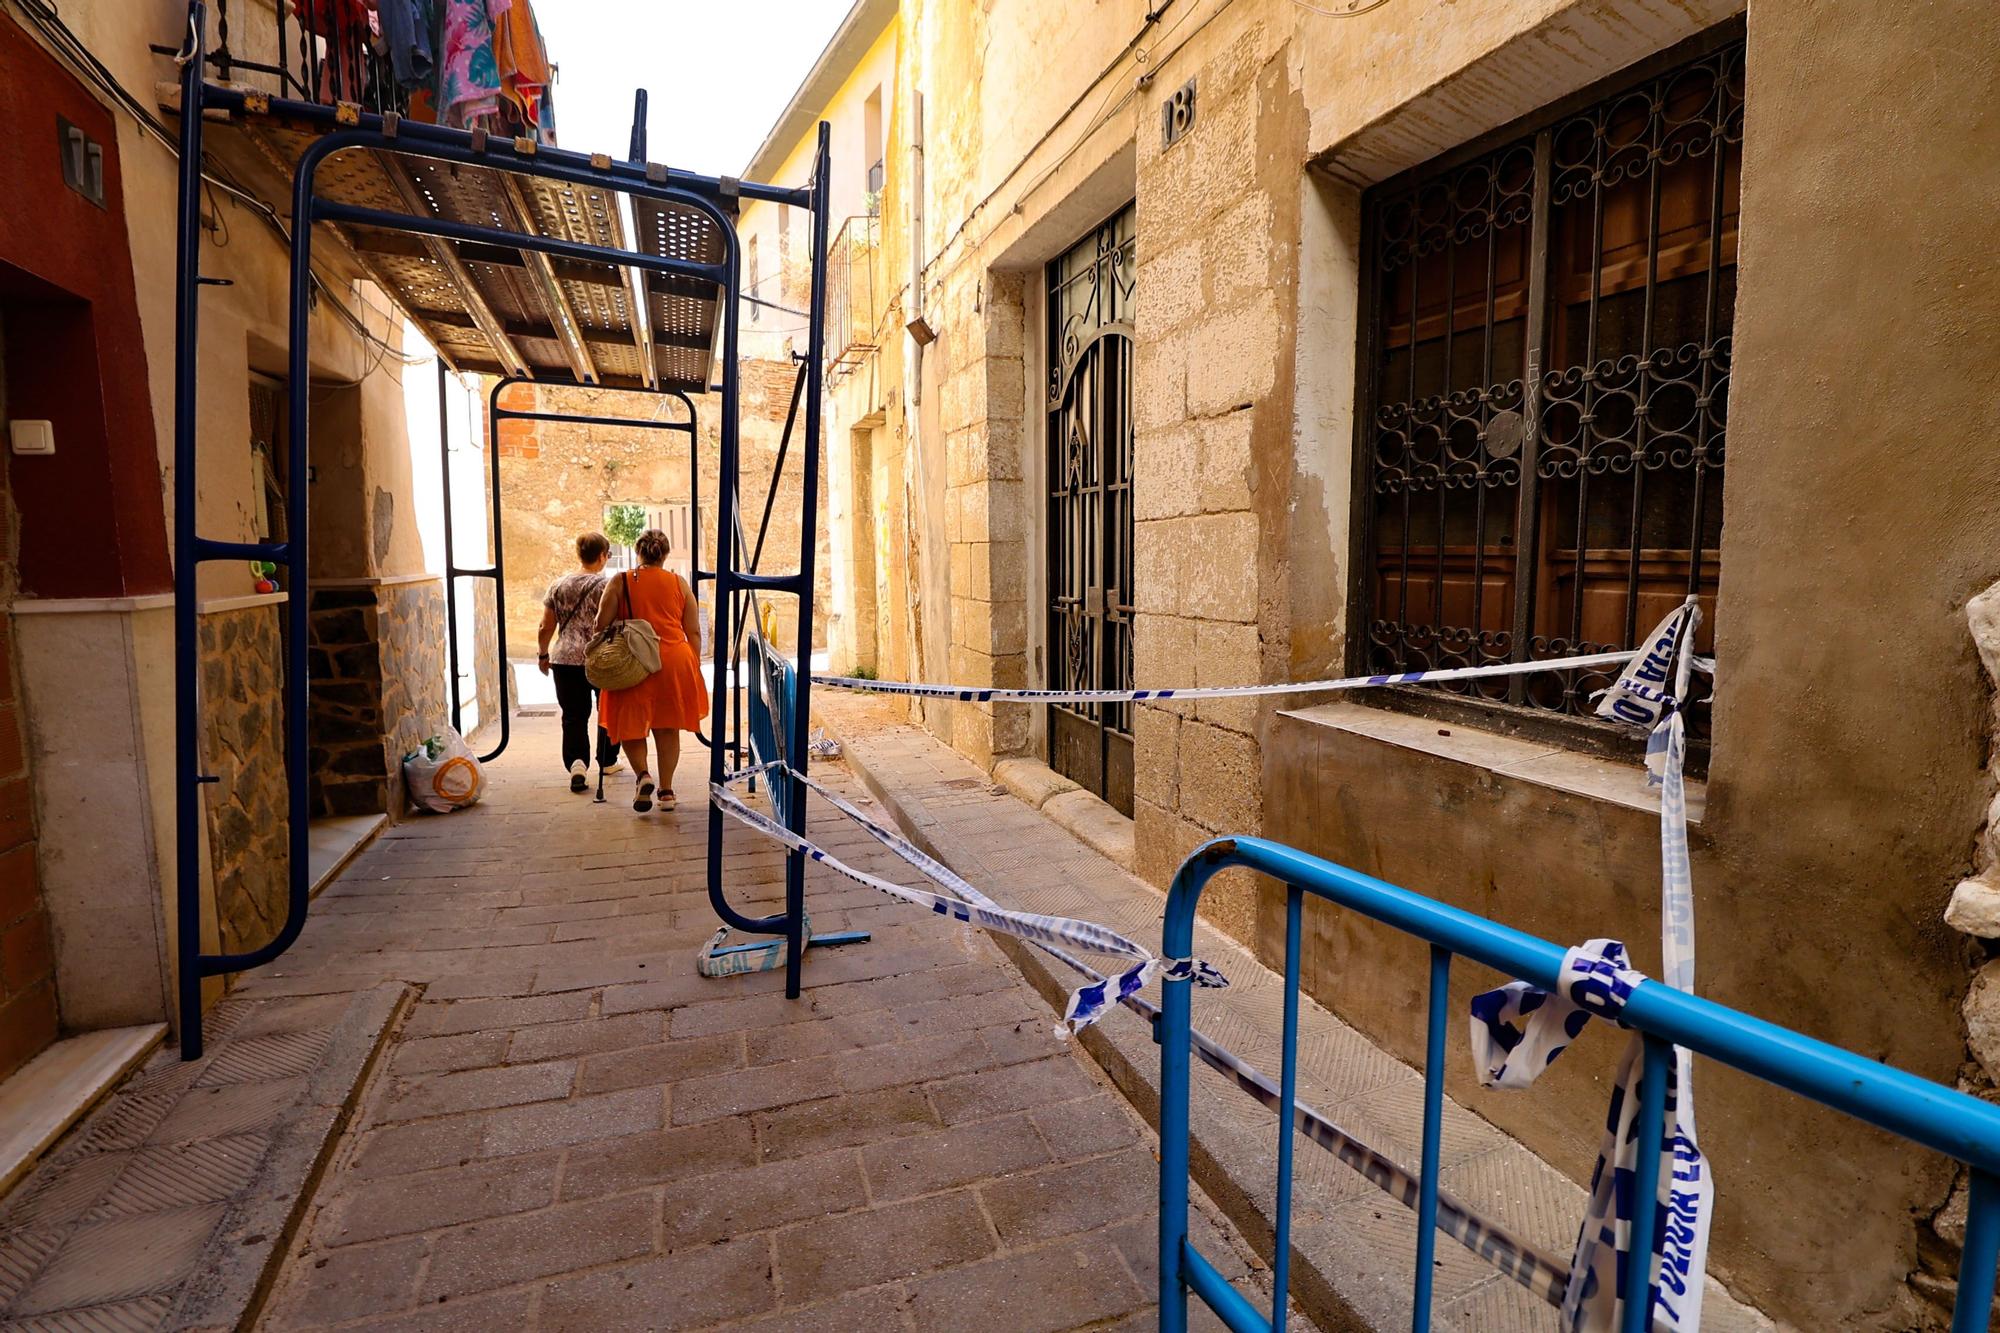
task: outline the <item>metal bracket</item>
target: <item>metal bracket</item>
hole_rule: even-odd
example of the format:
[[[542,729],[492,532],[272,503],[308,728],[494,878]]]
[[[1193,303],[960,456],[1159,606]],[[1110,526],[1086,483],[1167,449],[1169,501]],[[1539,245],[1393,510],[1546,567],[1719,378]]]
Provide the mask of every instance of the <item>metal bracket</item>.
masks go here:
[[[648,181],[655,184],[666,184],[668,177],[668,170],[665,165],[648,161],[645,165],[645,174]]]
[[[476,154],[485,154],[488,150],[488,132],[482,127],[474,127],[469,131],[471,141],[469,146],[471,151]]]
[[[269,94],[262,92],[246,91],[244,96],[243,109],[249,113],[259,115],[268,114],[270,99]]]
[[[530,157],[535,156],[538,146],[537,141],[530,137],[524,136],[518,136],[513,139],[513,145],[516,153],[521,156]]]
[[[345,101],[336,102],[335,111],[336,122],[343,126],[354,127],[359,125],[362,112],[361,106],[357,103]]]
[[[401,117],[397,112],[389,111],[382,114],[382,132],[385,138],[393,140],[399,136]]]
[[[721,175],[718,179],[717,193],[722,207],[732,214],[739,211],[740,205],[741,182],[739,178]]]

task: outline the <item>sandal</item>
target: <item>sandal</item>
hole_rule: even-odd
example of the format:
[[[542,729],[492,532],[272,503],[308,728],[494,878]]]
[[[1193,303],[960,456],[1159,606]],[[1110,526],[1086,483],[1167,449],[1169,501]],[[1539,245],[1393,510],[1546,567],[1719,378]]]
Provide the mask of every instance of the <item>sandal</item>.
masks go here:
[[[673,812],[677,807],[677,799],[672,789],[668,788],[662,791],[659,798],[659,807],[662,812]]]
[[[636,791],[632,804],[635,812],[644,813],[653,810],[656,785],[650,774],[643,772],[636,775]]]

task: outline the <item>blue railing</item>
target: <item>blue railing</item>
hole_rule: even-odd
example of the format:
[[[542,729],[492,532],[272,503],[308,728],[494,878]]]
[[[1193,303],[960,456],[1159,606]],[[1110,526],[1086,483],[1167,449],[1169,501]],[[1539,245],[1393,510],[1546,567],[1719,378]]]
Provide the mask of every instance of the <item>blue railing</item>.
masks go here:
[[[1247,867],[1288,886],[1281,1105],[1294,1113],[1280,1116],[1272,1307],[1268,1317],[1249,1303],[1190,1243],[1187,1233],[1191,1022],[1189,985],[1167,983],[1157,1032],[1161,1043],[1160,1328],[1168,1333],[1185,1333],[1190,1288],[1236,1333],[1273,1333],[1286,1327],[1292,1191],[1291,1152],[1299,1117],[1296,1110],[1299,960],[1304,895],[1321,897],[1430,943],[1431,958],[1413,1329],[1429,1329],[1436,1226],[1449,968],[1457,955],[1554,993],[1566,952],[1556,945],[1271,841],[1241,838],[1215,840],[1196,850],[1176,873],[1166,905],[1163,954],[1190,957],[1197,902],[1206,883],[1221,870]],[[2000,1248],[2000,1107],[1654,981],[1633,990],[1620,1019],[1645,1040],[1639,1124],[1662,1125],[1662,1134],[1641,1134],[1635,1180],[1657,1180],[1672,1047],[1681,1046],[1947,1155],[1971,1169],[1971,1190],[1952,1328],[1957,1333],[1987,1330]],[[1634,1262],[1624,1271],[1624,1333],[1646,1333],[1652,1323],[1651,1264]],[[1651,1254],[1661,1221],[1659,1200],[1642,1190],[1633,1222],[1631,1254]]]

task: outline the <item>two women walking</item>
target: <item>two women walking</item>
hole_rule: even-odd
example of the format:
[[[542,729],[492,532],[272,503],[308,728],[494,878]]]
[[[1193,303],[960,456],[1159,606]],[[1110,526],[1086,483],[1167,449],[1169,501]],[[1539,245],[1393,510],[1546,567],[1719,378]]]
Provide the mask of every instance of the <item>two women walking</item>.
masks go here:
[[[584,656],[593,640],[620,621],[640,621],[650,626],[658,641],[660,666],[631,687],[597,692],[599,760],[605,773],[617,768],[610,746],[619,746],[634,770],[633,810],[646,813],[657,803],[668,812],[677,806],[672,783],[680,752],[680,732],[697,730],[710,705],[700,670],[701,626],[695,595],[680,574],[663,567],[671,546],[665,532],[648,528],[634,543],[640,567],[614,576],[602,572],[609,543],[600,534],[588,533],[578,539],[579,572],[560,579],[548,590],[543,626],[544,668],[555,671],[563,717],[565,765],[571,770],[572,791],[587,787],[590,686],[565,691],[558,654],[571,655],[562,638],[583,624],[574,648],[575,672],[582,678]],[[648,736],[658,756],[657,770],[649,764]],[[559,631],[555,650],[548,650],[549,634]]]

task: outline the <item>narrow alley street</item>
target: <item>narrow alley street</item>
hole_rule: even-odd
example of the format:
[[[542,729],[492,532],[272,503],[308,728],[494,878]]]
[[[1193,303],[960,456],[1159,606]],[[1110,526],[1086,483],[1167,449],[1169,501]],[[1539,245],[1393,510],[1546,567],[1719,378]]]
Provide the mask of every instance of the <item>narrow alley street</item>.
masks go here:
[[[255,1327],[404,1329],[991,1328],[1151,1327],[1156,1164],[1150,1133],[1078,1049],[1054,1038],[1050,1010],[987,938],[817,873],[808,891],[816,929],[868,928],[872,943],[809,955],[805,997],[785,1001],[780,971],[716,980],[695,974],[695,950],[716,926],[703,889],[705,751],[684,755],[676,814],[634,816],[625,774],[613,776],[603,806],[569,792],[558,774],[553,721],[523,718],[481,805],[448,817],[409,819],[368,848],[317,901],[303,941],[277,965],[250,976],[216,1014],[208,1057],[185,1068],[165,1050],[10,1199],[0,1230],[16,1270],[0,1274],[0,1317],[10,1329],[231,1326],[242,1309],[260,1309]],[[732,829],[730,889],[746,905],[776,903],[783,861]],[[342,1018],[387,988],[380,1047],[339,1076]],[[322,1171],[278,1159],[328,1100],[346,1102],[350,1123],[325,1146]],[[815,836],[865,867],[894,873],[886,858],[836,817],[815,819]],[[1252,1282],[1247,1250],[1209,1215],[1203,1247]],[[286,1218],[288,1168],[310,1200]]]

